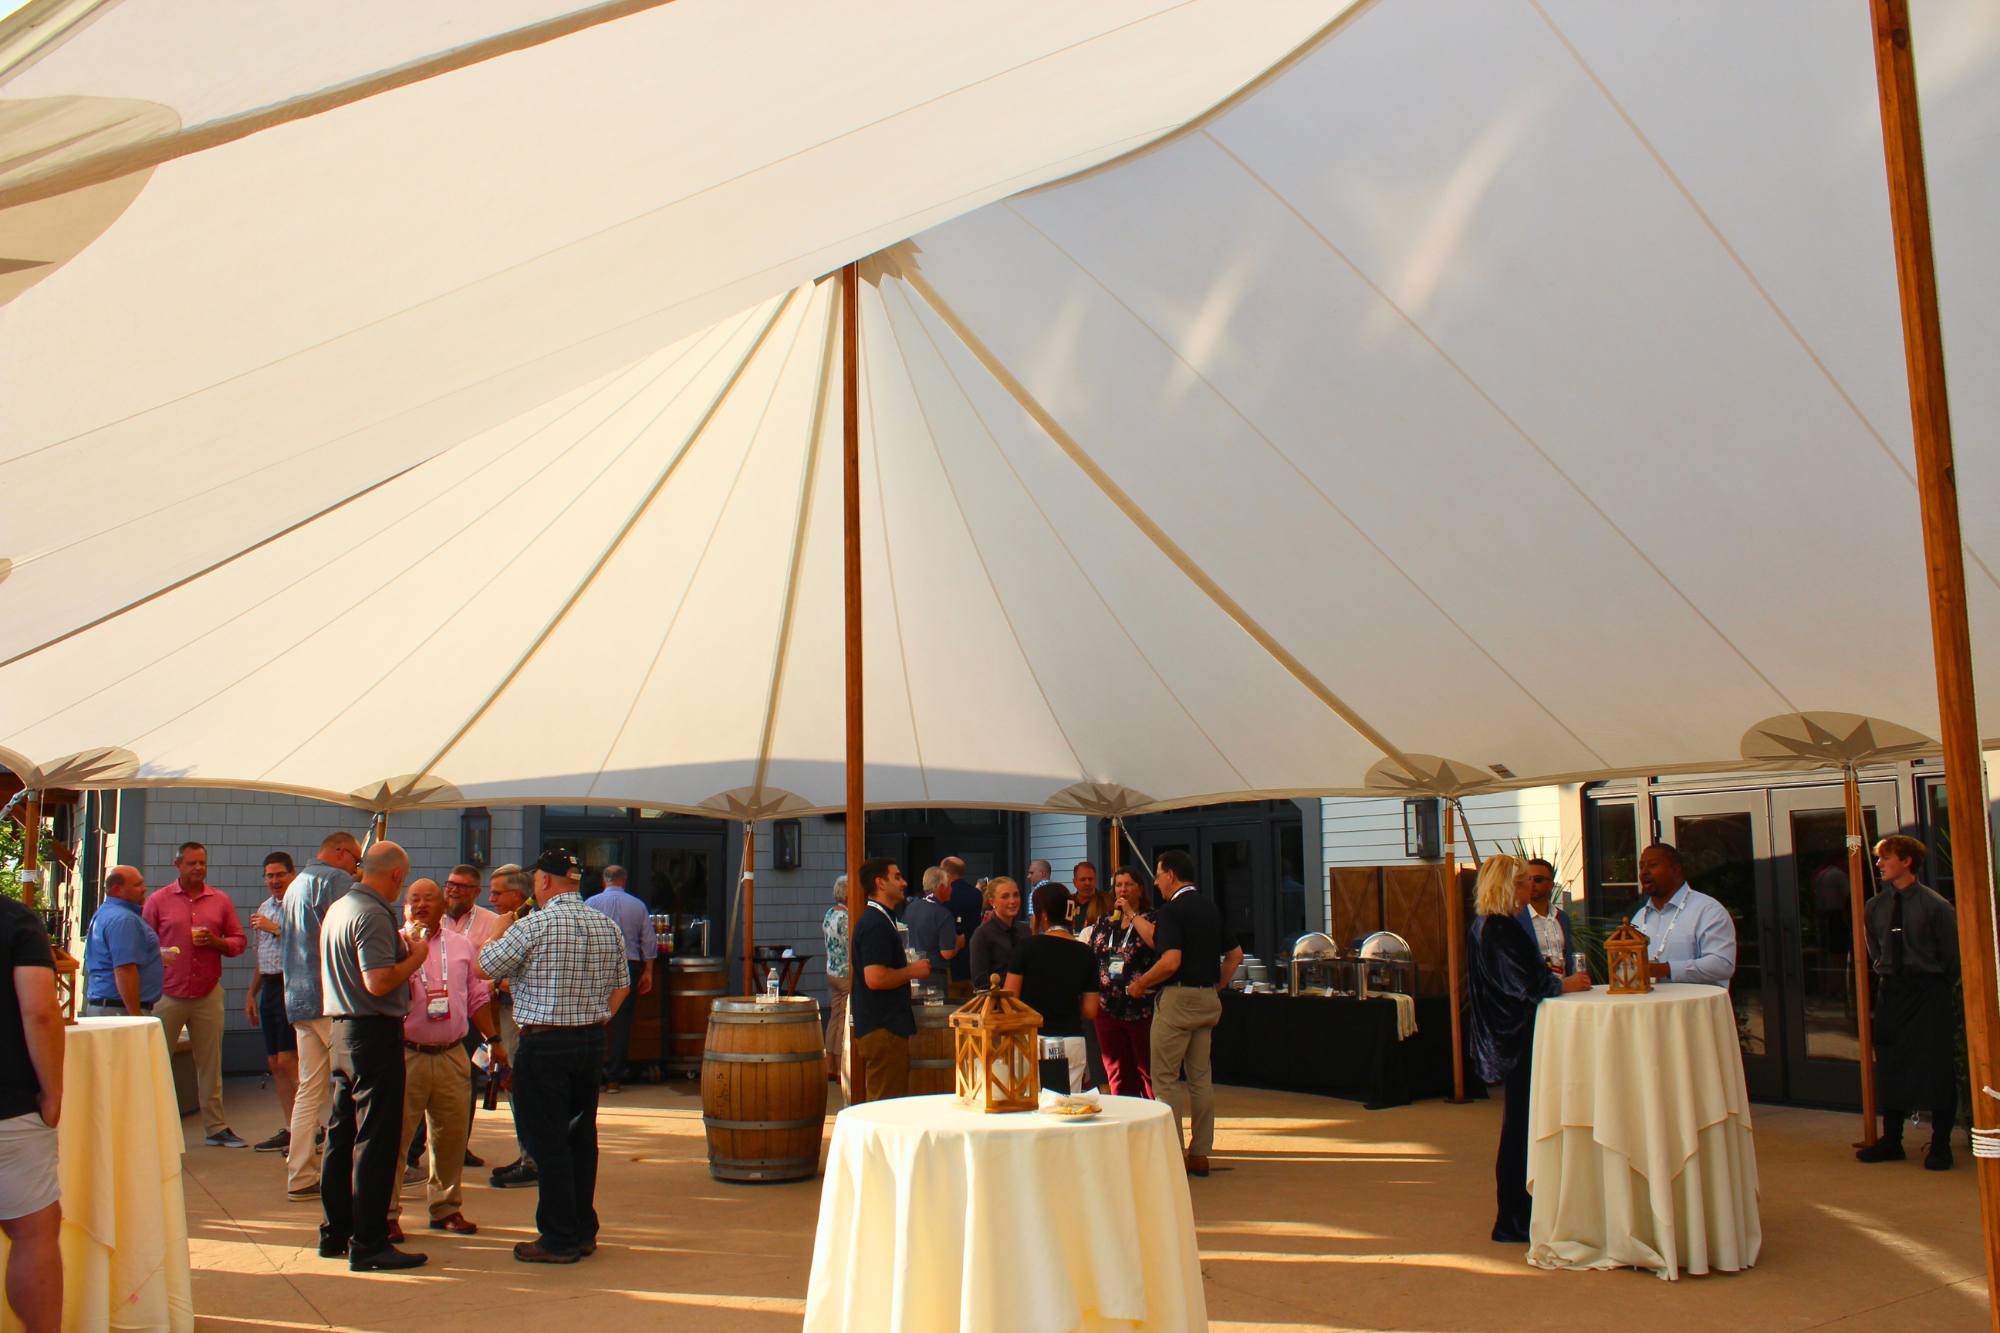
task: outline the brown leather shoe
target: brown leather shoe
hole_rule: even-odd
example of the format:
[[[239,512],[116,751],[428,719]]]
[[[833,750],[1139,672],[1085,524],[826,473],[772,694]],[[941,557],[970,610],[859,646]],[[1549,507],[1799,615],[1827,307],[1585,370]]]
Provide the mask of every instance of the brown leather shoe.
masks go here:
[[[393,1245],[405,1243],[406,1237],[400,1225],[399,1221],[391,1220],[388,1227],[388,1242]]]
[[[477,1234],[478,1226],[466,1218],[462,1212],[454,1212],[443,1217],[430,1220],[430,1229],[466,1235]]]
[[[1192,1176],[1207,1178],[1210,1173],[1209,1159],[1205,1156],[1190,1154],[1185,1155],[1185,1164],[1187,1173]]]
[[[513,1246],[513,1254],[517,1261],[529,1263],[564,1264],[576,1264],[581,1256],[577,1253],[562,1254],[546,1250],[534,1242],[521,1242]]]

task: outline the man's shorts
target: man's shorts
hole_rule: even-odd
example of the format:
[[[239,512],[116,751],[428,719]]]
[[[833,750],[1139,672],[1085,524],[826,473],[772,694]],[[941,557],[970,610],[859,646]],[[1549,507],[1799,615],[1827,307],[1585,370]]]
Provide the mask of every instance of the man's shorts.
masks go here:
[[[39,1111],[0,1121],[0,1220],[11,1221],[32,1215],[56,1202],[60,1194],[57,1167],[57,1130],[46,1125]]]
[[[283,978],[281,974],[265,974],[260,977],[258,1002],[260,1026],[268,1057],[297,1050],[296,1035],[287,1016]]]

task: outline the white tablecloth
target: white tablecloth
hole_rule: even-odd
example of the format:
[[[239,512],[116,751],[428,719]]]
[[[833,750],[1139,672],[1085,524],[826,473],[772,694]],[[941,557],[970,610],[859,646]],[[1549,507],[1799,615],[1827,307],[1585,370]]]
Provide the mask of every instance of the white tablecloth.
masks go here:
[[[66,1029],[63,1109],[58,1132],[59,1176],[61,1191],[65,1329],[193,1329],[194,1319],[181,1167],[182,1129],[162,1026],[153,1018],[88,1018]],[[0,1301],[0,1328],[12,1333],[21,1326]],[[0,1236],[0,1263],[9,1248]]]
[[[1660,983],[1647,995],[1613,996],[1603,989],[1543,1001],[1534,1036],[1528,1176],[1533,1198],[1529,1260],[1544,1268],[1653,1268],[1663,1277],[1750,1268],[1761,1248],[1757,1171],[1749,1105],[1733,1011],[1726,990],[1707,985]]]
[[[1207,1322],[1188,1186],[1168,1107],[1158,1102],[1106,1096],[1100,1118],[1071,1123],[1038,1113],[988,1114],[963,1109],[951,1095],[872,1102],[839,1113],[826,1169],[804,1322],[807,1330],[1007,1331],[1130,1329],[1201,1330]]]

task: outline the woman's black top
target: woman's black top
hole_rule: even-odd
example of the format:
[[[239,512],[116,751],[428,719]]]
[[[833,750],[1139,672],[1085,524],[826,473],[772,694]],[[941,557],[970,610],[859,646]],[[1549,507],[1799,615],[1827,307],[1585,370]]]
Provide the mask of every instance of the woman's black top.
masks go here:
[[[1050,1037],[1083,1037],[1085,1032],[1081,1009],[1082,996],[1099,991],[1097,959],[1089,947],[1071,937],[1044,934],[1034,936],[1016,950],[1010,972],[1021,976],[1020,999],[1042,1016],[1041,1036]]]
[[[1472,1055],[1479,1076],[1488,1084],[1500,1084],[1530,1052],[1537,1004],[1543,999],[1561,993],[1562,980],[1547,967],[1529,930],[1514,915],[1478,915],[1470,928],[1469,972]]]
[[[1019,948],[1029,940],[1031,933],[1028,923],[1018,917],[1010,928],[996,916],[987,919],[976,929],[968,944],[970,956],[970,979],[975,990],[984,990],[990,985],[992,976],[998,974],[1003,978],[1013,967],[1013,961]]]

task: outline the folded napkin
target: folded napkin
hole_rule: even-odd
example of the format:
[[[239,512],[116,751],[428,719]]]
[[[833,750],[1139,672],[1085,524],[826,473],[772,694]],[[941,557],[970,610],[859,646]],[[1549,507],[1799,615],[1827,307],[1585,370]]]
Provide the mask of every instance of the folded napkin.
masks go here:
[[[1102,1109],[1102,1103],[1098,1091],[1093,1089],[1069,1094],[1060,1094],[1047,1089],[1042,1089],[1038,1101],[1038,1109],[1045,1110],[1059,1102],[1066,1102],[1087,1104]]]
[[[1398,1040],[1406,1040],[1417,1032],[1418,1028],[1415,1013],[1415,1005],[1414,996],[1398,993],[1392,993],[1386,996],[1397,1006]]]

